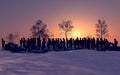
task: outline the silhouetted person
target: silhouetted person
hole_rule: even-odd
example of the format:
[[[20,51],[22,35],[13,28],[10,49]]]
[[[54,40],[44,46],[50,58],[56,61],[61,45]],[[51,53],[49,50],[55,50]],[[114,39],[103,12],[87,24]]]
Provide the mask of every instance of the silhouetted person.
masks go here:
[[[95,38],[92,38],[91,41],[91,48],[94,49],[95,49]]]
[[[104,39],[100,38],[100,49],[103,50],[103,40]]]
[[[82,48],[81,47],[81,38],[79,38],[78,41],[78,49]]]
[[[2,49],[6,48],[5,47],[5,41],[2,37],[1,41],[2,43]]]
[[[60,39],[58,37],[57,41],[57,45],[56,43],[57,47],[58,51],[60,48]]]
[[[62,43],[62,39],[60,39],[60,49],[63,49]]]
[[[43,39],[42,44],[42,50],[46,49],[45,48],[45,45],[46,43],[45,39]]]
[[[23,48],[23,38],[21,38],[19,42],[20,43],[20,47]]]
[[[33,38],[33,48],[36,49],[36,38]]]
[[[96,41],[96,47],[98,51],[99,49],[99,44],[100,42],[98,37]]]
[[[23,48],[26,49],[26,40],[27,39],[23,38]]]
[[[26,42],[27,44],[27,49],[30,53],[31,49],[31,42],[29,38],[28,38]]]
[[[55,52],[58,48],[58,45],[57,47],[58,43],[57,38],[55,40],[55,45],[54,43],[55,47]]]
[[[63,46],[64,51],[66,47],[65,46],[65,39],[63,38],[62,42]]]
[[[55,42],[54,38],[52,38],[52,42],[51,42],[53,50],[55,50]]]
[[[90,38],[88,38],[86,42],[88,43],[86,43],[87,45],[87,49],[90,49]]]
[[[82,37],[81,42],[81,47],[82,49],[85,48],[84,39]]]
[[[47,47],[49,50],[50,48],[51,42],[52,42],[50,38],[48,38]]]
[[[118,42],[115,38],[114,41],[114,48],[117,48]]]
[[[109,41],[106,39],[104,39],[104,48],[105,50],[109,48]]]
[[[85,37],[83,41],[84,45],[84,48],[87,48],[87,39]]]
[[[76,48],[76,41],[77,40],[73,39],[74,43],[73,42],[74,48],[75,50]]]
[[[71,37],[69,41],[70,49],[72,49],[72,39]]]
[[[75,41],[76,41],[76,47],[78,50],[79,46],[79,41],[78,36]]]
[[[34,48],[34,39],[32,38],[30,38],[30,45],[32,51]]]
[[[41,40],[39,36],[37,39],[37,49],[40,50],[41,46]]]
[[[67,37],[66,40],[66,45],[68,50],[68,43],[69,45],[68,39]]]

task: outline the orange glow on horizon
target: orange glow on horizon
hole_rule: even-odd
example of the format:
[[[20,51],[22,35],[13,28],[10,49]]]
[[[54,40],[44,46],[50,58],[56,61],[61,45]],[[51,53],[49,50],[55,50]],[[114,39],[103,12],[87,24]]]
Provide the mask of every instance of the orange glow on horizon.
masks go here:
[[[79,31],[73,31],[73,38],[81,37],[81,35]]]

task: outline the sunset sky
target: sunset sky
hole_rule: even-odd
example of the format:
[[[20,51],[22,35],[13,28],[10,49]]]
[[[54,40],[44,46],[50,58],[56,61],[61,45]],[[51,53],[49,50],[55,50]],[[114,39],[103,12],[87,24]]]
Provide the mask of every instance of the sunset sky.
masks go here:
[[[30,30],[31,26],[34,25],[37,20],[40,19],[46,24],[47,24],[49,31],[53,33],[54,35],[54,37],[64,37],[64,35],[59,33],[61,33],[61,31],[58,26],[58,25],[62,20],[66,18],[67,19],[72,20],[74,27],[73,31],[70,33],[78,32],[80,33],[80,37],[91,36],[89,35],[95,36],[95,24],[97,24],[97,20],[103,17],[106,21],[109,29],[109,38],[108,38],[111,42],[115,37],[120,43],[119,27],[120,29],[120,0],[0,0],[0,38],[5,38],[8,33],[13,32],[18,32],[20,36],[21,37],[26,36],[24,37],[28,37],[31,35]],[[73,37],[72,33],[69,37]]]

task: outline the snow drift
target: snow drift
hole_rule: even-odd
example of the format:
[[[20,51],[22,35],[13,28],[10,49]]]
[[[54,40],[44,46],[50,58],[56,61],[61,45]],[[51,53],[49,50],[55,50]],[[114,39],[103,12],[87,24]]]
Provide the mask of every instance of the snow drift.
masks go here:
[[[5,51],[0,50],[0,75],[119,75],[120,73],[120,52],[116,51],[106,51],[106,52],[91,50],[75,50],[71,51],[57,52],[51,52],[42,54],[38,53],[12,53]]]

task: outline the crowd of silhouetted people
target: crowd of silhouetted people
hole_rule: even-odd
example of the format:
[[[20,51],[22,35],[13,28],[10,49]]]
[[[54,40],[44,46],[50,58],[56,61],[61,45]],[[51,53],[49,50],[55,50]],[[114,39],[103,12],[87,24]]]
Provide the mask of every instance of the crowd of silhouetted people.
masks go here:
[[[43,39],[39,37],[37,38],[23,38],[25,37],[21,38],[19,44],[20,42],[20,48],[24,49],[30,52],[30,51],[34,50],[38,50],[42,51],[40,50],[58,51],[73,50],[80,49],[84,49],[99,50],[106,50],[110,48],[110,47],[115,48],[117,48],[118,42],[115,38],[114,41],[114,43],[109,42],[107,39],[97,38],[78,38],[74,39],[72,38],[68,39],[62,38],[63,39],[59,38],[54,38],[50,39],[52,38],[44,39],[43,37]],[[5,41],[2,37],[1,41],[2,43],[2,48],[6,47],[5,46]]]

